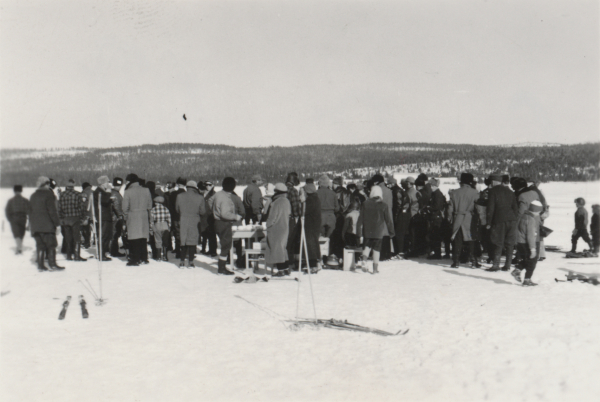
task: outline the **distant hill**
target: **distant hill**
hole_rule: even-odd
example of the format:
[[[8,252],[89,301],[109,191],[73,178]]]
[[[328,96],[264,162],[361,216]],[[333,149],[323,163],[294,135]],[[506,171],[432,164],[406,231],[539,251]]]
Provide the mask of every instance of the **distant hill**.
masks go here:
[[[367,178],[378,171],[388,175],[398,172],[423,173],[438,176],[455,176],[461,172],[468,171],[480,176],[495,172],[507,172],[512,175],[551,181],[586,181],[599,179],[600,143],[591,143],[571,145],[545,144],[517,144],[513,146],[481,146],[461,144],[395,143],[379,143],[344,145],[310,145],[290,147],[274,147],[240,148],[223,145],[176,143],[97,149],[80,148],[35,150],[13,149],[0,149],[1,167],[0,184],[5,187],[18,183],[32,187],[40,174],[55,178],[62,186],[71,177],[79,184],[85,180],[95,185],[95,179],[101,175],[125,177],[131,171],[148,180],[172,181],[179,176],[195,180],[210,180],[218,182],[227,176],[233,176],[241,183],[247,183],[254,174],[258,173],[272,182],[283,180],[288,172],[296,171],[303,177],[317,177],[325,172],[351,179]]]

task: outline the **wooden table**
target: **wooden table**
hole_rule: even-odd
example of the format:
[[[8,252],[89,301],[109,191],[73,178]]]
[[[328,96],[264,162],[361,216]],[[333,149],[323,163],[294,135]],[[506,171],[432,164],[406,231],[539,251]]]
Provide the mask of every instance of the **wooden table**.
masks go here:
[[[262,228],[263,227],[255,226],[251,229],[247,229],[237,230],[232,231],[232,240],[242,240],[242,248],[252,248],[252,243],[248,240],[253,239],[255,241],[259,241],[266,236],[267,230]],[[234,269],[234,248],[233,243],[230,252],[230,262],[232,270]],[[247,239],[248,243],[246,243]]]

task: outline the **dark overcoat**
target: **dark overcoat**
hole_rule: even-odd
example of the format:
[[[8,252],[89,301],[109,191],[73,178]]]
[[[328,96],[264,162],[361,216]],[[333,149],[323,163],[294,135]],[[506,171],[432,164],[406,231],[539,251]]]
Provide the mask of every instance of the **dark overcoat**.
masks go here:
[[[309,260],[320,259],[321,255],[319,240],[321,227],[321,206],[319,197],[316,193],[312,193],[306,195],[305,210],[305,221],[304,225],[306,242]],[[303,261],[306,255],[302,254]]]
[[[268,266],[272,266],[278,263],[283,263],[288,260],[287,245],[289,233],[289,219],[291,215],[291,205],[285,193],[281,193],[273,196],[273,201],[270,206],[269,215],[267,221],[267,246],[265,256],[265,261]]]
[[[129,240],[142,239],[147,239],[149,235],[150,212],[153,206],[149,189],[140,186],[139,183],[132,183],[124,194],[122,207],[126,222],[128,238]]]
[[[180,220],[180,241],[182,246],[188,246],[197,245],[199,240],[199,224],[203,216],[206,215],[206,203],[203,196],[194,188],[188,187],[187,191],[178,195],[176,201],[176,210]]]
[[[30,210],[29,214],[30,218],[30,224],[31,234],[33,235],[37,233],[55,233],[56,229],[60,224],[60,222],[56,206],[56,199],[52,191],[47,188],[40,188],[32,194],[30,201]]]
[[[475,212],[475,203],[479,198],[479,194],[477,191],[467,184],[462,184],[460,188],[450,193],[450,200],[448,208],[448,214],[452,220],[452,240],[461,229],[462,231],[464,241],[472,241],[473,239],[471,232],[472,217]]]

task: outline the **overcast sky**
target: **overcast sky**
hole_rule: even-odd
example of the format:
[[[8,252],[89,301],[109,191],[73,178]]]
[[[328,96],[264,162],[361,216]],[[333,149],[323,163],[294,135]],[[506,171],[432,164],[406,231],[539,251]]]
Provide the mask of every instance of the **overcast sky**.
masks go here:
[[[27,1],[1,0],[1,147],[99,147],[171,142],[221,143],[242,146],[292,145],[318,143],[409,142],[506,144],[530,141],[568,143],[600,141],[599,66],[599,10],[597,1],[558,0],[470,1],[459,0],[337,1],[241,1],[77,0]]]

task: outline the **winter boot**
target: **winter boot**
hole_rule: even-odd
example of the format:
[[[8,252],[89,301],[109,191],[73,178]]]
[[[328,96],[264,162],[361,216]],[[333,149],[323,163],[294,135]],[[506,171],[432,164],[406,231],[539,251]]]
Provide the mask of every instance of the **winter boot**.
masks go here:
[[[373,274],[377,274],[379,273],[378,268],[378,264],[373,264]]]
[[[163,247],[162,250],[162,261],[168,262],[168,252],[166,247]]]
[[[111,261],[113,260],[109,257],[104,253],[103,252],[102,261],[107,261],[105,262]]]
[[[22,251],[23,239],[19,238],[16,238],[16,250],[15,254],[22,254]]]
[[[74,257],[75,262],[76,261],[82,261],[84,262],[88,260],[80,256],[81,244],[77,243],[76,245],[76,249]]]
[[[156,261],[161,261],[162,259],[162,249],[157,249],[156,253],[156,255],[157,253],[156,258],[157,256]]]
[[[53,270],[44,265],[46,264],[44,263],[45,257],[45,252],[46,251],[37,249],[36,252],[36,258],[38,269],[38,271],[42,272],[45,271],[51,271]]]
[[[511,273],[511,274],[515,279],[515,280],[519,282],[519,283],[522,282],[520,275],[521,274],[521,270],[517,268],[515,268]]]
[[[522,282],[522,286],[537,286],[538,284],[532,282],[531,279],[524,279],[523,284]]]
[[[182,269],[185,267],[185,259],[180,259],[179,268]]]
[[[479,258],[477,257],[473,257],[471,264],[471,268],[481,268],[481,266],[479,262]]]
[[[51,248],[51,249],[47,251],[49,265],[52,270],[63,270],[66,268],[57,265],[56,260],[56,250],[55,248]]]
[[[226,260],[219,258],[218,261],[218,272],[219,274],[230,275],[234,275],[234,273],[230,271],[226,268]]]

